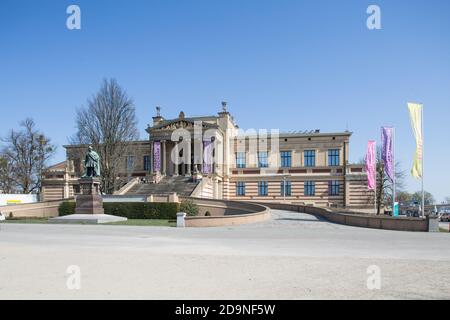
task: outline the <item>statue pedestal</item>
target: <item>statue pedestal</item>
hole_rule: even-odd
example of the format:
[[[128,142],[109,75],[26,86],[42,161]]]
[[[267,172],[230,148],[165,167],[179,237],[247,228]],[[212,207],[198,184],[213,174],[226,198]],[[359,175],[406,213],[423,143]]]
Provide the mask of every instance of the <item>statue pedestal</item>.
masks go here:
[[[100,191],[100,180],[97,178],[82,178],[79,179],[81,194],[76,197],[76,205],[75,214],[104,214],[103,204],[103,200]]]

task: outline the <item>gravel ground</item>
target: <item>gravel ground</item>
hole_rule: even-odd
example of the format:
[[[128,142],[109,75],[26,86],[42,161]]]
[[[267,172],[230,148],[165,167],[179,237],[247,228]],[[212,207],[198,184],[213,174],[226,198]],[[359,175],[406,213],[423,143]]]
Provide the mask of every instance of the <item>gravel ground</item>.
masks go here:
[[[449,235],[445,233],[423,233],[401,232],[357,228],[338,225],[319,220],[309,215],[284,211],[272,210],[272,220],[263,223],[225,228],[183,229],[159,227],[2,224],[0,232],[0,299],[401,299],[450,299],[450,260]],[[368,266],[377,266],[380,271],[381,289],[368,290]],[[67,281],[72,279],[66,268],[73,265],[80,267],[80,290],[68,290]]]

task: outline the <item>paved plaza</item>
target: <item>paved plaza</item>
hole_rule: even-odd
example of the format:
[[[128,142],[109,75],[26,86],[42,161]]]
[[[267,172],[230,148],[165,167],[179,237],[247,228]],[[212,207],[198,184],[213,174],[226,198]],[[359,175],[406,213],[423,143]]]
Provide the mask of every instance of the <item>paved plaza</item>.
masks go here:
[[[0,299],[236,299],[427,299],[450,298],[450,262],[449,233],[413,233],[356,228],[329,223],[305,214],[273,210],[271,220],[263,223],[233,227],[194,229],[92,225],[2,224],[0,232]],[[68,266],[78,266],[81,274],[80,290],[68,290]],[[381,289],[369,290],[367,284],[369,266],[377,266],[381,273]]]

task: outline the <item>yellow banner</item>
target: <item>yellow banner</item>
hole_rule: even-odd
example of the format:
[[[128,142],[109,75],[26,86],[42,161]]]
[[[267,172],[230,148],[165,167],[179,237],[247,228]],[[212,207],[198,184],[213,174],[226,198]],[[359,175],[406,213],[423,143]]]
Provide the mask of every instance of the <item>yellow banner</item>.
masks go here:
[[[423,174],[422,170],[423,154],[423,144],[422,127],[423,123],[422,114],[423,105],[414,103],[408,103],[408,107],[410,115],[411,124],[416,141],[416,154],[415,152],[413,167],[411,171],[411,175],[417,179],[422,178]]]

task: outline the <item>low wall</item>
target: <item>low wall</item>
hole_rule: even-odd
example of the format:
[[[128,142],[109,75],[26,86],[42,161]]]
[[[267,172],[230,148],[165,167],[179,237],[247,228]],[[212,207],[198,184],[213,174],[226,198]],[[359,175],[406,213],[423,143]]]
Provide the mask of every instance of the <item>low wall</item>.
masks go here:
[[[186,227],[214,227],[238,225],[250,223],[254,223],[264,221],[270,219],[270,209],[263,205],[253,203],[221,200],[214,200],[194,198],[183,198],[192,200],[199,208],[199,215],[194,217],[185,217],[185,223]],[[206,212],[210,212],[211,216],[205,216]]]
[[[325,219],[328,221],[340,224],[358,227],[391,230],[402,231],[429,232],[429,223],[428,219],[404,217],[374,216],[353,214],[336,213],[328,209],[315,207],[297,205],[278,203],[263,203],[267,206],[272,209],[295,211],[314,215]]]
[[[59,216],[58,209],[61,203],[68,200],[56,200],[54,201],[40,202],[27,204],[23,204],[4,206],[0,206],[0,211],[5,217],[10,218],[40,218],[55,217]]]
[[[114,195],[124,195],[136,185],[139,184],[140,180],[141,179],[137,178],[138,177],[132,179],[127,183],[119,190],[115,192],[114,191]]]
[[[102,198],[105,203],[125,202],[147,202],[147,196],[143,195],[128,195],[130,196],[124,195],[103,195]]]

